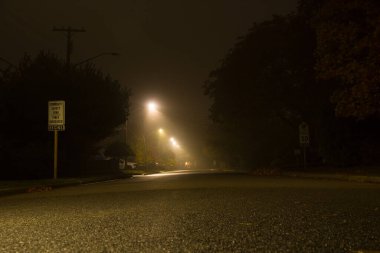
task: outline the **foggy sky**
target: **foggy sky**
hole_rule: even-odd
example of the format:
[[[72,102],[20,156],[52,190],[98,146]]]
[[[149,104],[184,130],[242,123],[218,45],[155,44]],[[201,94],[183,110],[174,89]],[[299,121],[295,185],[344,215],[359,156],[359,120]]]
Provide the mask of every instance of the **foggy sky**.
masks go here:
[[[162,104],[173,122],[180,128],[195,132],[202,126],[207,124],[209,101],[203,94],[202,86],[210,71],[217,67],[224,56],[236,41],[237,37],[244,35],[254,22],[270,18],[273,14],[284,14],[295,10],[297,0],[111,0],[105,1],[85,0],[0,0],[0,15],[1,47],[0,56],[16,64],[25,51],[34,55],[40,50],[49,50],[64,57],[66,44],[64,33],[52,32],[53,27],[69,26],[86,29],[87,33],[82,33],[74,35],[74,51],[72,57],[72,63],[78,62],[102,52],[117,52],[121,54],[117,57],[107,56],[94,60],[95,64],[134,91],[133,104],[142,103],[145,99],[153,97]]]

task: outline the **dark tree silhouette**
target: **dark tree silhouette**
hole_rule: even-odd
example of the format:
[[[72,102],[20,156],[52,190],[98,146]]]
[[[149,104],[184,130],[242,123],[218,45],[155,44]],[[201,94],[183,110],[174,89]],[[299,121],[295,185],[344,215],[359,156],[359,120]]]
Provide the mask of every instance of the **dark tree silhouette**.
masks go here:
[[[250,164],[267,165],[283,162],[291,157],[294,149],[297,144],[297,125],[303,120],[312,120],[310,111],[314,108],[313,104],[319,102],[315,88],[313,67],[314,63],[313,51],[314,45],[313,37],[309,27],[300,19],[293,15],[283,17],[275,17],[271,20],[253,26],[248,35],[241,39],[229,53],[223,61],[221,67],[211,73],[205,87],[206,94],[214,100],[211,109],[211,117],[216,122],[220,122],[223,129],[222,135],[225,143],[217,146],[228,147],[225,151],[233,162],[240,161],[245,161]]]
[[[104,154],[109,157],[120,158],[126,158],[129,156],[134,156],[134,152],[132,150],[129,146],[122,142],[113,142],[107,147]]]
[[[214,158],[236,166],[252,167],[262,166],[295,165],[294,149],[299,148],[298,137],[298,125],[302,120],[310,124],[312,142],[308,151],[311,164],[325,164],[342,165],[369,164],[379,162],[379,146],[380,134],[375,129],[380,125],[378,114],[380,110],[379,89],[380,74],[378,68],[379,53],[378,32],[379,10],[377,2],[373,0],[359,1],[352,0],[348,1],[338,0],[327,1],[305,0],[299,2],[298,13],[286,16],[282,16],[254,25],[247,35],[239,39],[238,43],[231,49],[223,60],[220,67],[213,71],[205,84],[205,94],[213,100],[209,115],[215,124],[210,130],[207,153]]]
[[[53,137],[52,133],[47,131],[47,104],[49,100],[66,100],[66,131],[60,133],[59,143],[60,147],[60,175],[78,174],[82,164],[88,159],[94,148],[95,144],[112,133],[115,127],[123,123],[127,115],[129,92],[121,87],[119,83],[89,64],[79,68],[72,67],[68,70],[64,63],[52,54],[41,52],[36,58],[25,56],[20,63],[18,68],[4,84],[3,105],[4,110],[3,114],[5,123],[1,126],[2,132],[6,134],[2,143],[3,157],[9,166],[1,166],[3,170],[14,170],[7,173],[17,177],[43,177],[51,175],[52,145]]]
[[[316,67],[319,78],[323,80],[331,80],[335,81],[335,92],[332,100],[336,106],[335,110],[338,116],[349,117],[357,119],[363,119],[380,116],[380,46],[380,5],[379,1],[373,0],[365,0],[361,1],[353,0],[332,0],[326,2],[315,17],[315,23],[317,38],[317,48],[316,53],[318,61]]]

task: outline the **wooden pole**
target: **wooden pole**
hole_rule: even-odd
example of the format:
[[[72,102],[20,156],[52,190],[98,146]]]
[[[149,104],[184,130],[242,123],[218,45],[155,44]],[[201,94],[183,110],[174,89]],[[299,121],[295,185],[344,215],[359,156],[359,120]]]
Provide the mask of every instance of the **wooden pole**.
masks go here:
[[[56,129],[54,132],[54,179],[57,179],[57,172],[58,156],[58,132]]]
[[[306,148],[306,144],[304,144],[303,150],[303,154],[304,166],[305,171],[307,167],[307,161]]]

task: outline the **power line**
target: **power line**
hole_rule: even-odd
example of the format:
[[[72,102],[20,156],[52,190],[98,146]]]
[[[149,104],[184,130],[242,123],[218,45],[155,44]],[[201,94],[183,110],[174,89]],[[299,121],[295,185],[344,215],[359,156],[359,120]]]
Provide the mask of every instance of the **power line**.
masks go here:
[[[66,34],[67,40],[66,59],[66,63],[68,67],[70,66],[70,62],[73,45],[72,37],[72,33],[77,32],[86,32],[86,30],[84,28],[80,29],[73,28],[69,26],[70,27],[64,28],[65,27],[59,28],[53,27],[53,31],[56,32],[65,32]]]

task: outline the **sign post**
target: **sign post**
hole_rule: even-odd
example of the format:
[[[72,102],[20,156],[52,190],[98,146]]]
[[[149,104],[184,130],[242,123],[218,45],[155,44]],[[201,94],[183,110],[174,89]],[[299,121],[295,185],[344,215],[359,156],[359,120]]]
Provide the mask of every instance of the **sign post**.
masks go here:
[[[57,179],[58,161],[58,131],[64,131],[65,129],[65,101],[49,101],[48,104],[48,131],[54,131],[54,179]]]
[[[303,122],[299,125],[299,132],[300,144],[303,148],[303,157],[304,169],[306,169],[307,160],[306,153],[306,149],[309,145],[310,144],[310,140],[309,127],[307,123]]]

